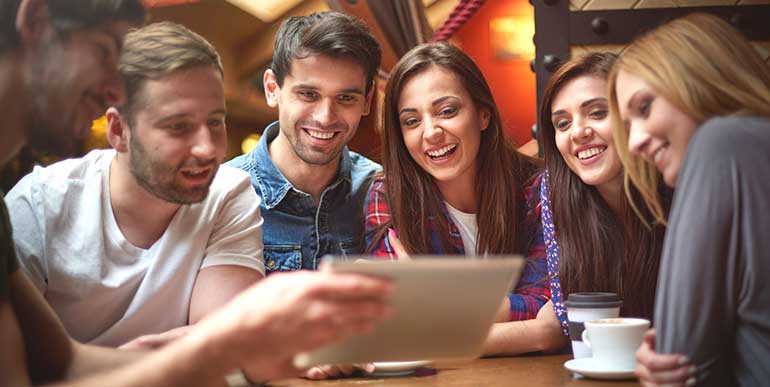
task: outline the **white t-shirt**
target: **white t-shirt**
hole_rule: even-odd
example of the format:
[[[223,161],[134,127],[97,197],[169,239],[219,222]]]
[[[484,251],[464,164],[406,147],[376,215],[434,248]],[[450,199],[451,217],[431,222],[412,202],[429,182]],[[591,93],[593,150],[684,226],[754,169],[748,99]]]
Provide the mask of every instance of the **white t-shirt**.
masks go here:
[[[143,334],[157,333],[187,324],[190,298],[197,273],[204,268],[217,265],[237,265],[251,268],[264,274],[260,200],[253,189],[248,174],[235,168],[221,166],[211,186],[208,196],[200,203],[180,206],[164,234],[148,249],[138,248],[125,239],[115,220],[109,198],[109,171],[115,150],[96,150],[81,158],[62,161],[45,168],[36,167],[7,194],[6,201],[11,216],[16,249],[21,266],[58,315],[69,333],[78,341],[100,345],[117,346]]]
[[[445,202],[449,215],[458,228],[462,240],[465,253],[466,256],[476,256],[477,238],[478,238],[477,229],[477,218],[476,214],[465,213],[453,207],[447,202]]]

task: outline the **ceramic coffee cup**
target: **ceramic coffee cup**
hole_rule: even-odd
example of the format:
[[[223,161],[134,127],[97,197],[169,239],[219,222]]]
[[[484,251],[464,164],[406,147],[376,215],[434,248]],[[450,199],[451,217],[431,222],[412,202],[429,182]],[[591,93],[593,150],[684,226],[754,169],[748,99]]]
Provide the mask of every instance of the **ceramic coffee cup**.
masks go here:
[[[585,321],[594,320],[605,318],[614,318],[619,316],[622,302],[616,293],[596,292],[570,293],[565,303],[567,310],[567,317],[569,325],[569,333],[572,345],[574,358],[587,358],[592,356],[591,349],[584,345],[582,339],[582,335]]]
[[[609,318],[589,321],[584,322],[585,328],[582,334],[583,343],[592,350],[594,360],[604,369],[611,371],[624,371],[633,370],[636,366],[636,359],[635,354],[641,344],[644,333],[649,329],[650,321],[645,319],[635,318]]]

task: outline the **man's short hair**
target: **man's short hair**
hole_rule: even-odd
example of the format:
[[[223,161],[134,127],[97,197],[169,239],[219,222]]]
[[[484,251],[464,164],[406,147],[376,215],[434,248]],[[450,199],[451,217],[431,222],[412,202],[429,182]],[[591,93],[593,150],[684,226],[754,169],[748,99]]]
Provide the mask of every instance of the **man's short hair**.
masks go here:
[[[125,37],[119,64],[119,72],[124,82],[126,90],[126,104],[120,108],[120,112],[131,122],[136,109],[140,107],[142,101],[139,94],[143,85],[146,80],[157,79],[177,70],[191,66],[204,65],[212,65],[224,78],[224,73],[219,54],[216,50],[206,39],[185,27],[172,22],[158,22],[130,32]]]
[[[324,55],[336,58],[351,59],[363,67],[366,75],[366,92],[368,92],[381,61],[381,48],[371,31],[366,25],[357,19],[346,14],[335,12],[321,12],[303,16],[296,16],[285,19],[276,35],[273,59],[271,68],[275,75],[278,86],[282,86],[285,76],[290,73],[292,59],[300,59],[315,55]]]
[[[83,28],[96,26],[115,21],[126,21],[133,25],[141,25],[145,22],[146,12],[140,0],[72,0],[68,1],[56,0],[46,0],[51,25],[59,32],[65,34],[71,31]],[[21,0],[0,0],[0,54],[19,46],[19,37],[16,28],[16,17]]]

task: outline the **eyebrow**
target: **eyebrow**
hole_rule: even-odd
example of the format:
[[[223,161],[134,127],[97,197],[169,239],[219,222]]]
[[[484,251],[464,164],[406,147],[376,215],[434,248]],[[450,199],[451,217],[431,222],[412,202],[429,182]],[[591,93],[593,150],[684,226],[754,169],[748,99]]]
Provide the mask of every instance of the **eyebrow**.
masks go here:
[[[580,108],[583,108],[592,104],[599,102],[606,102],[608,98],[602,97],[597,97],[585,101],[580,104]],[[551,115],[551,117],[562,115],[568,113],[563,109],[559,109],[561,110],[554,111]]]
[[[448,96],[443,96],[438,98],[431,103],[431,105],[435,107],[435,106],[440,104],[449,99],[460,99],[456,97],[450,95]],[[410,108],[404,108],[399,111],[399,115],[406,112],[416,112],[417,110],[418,109]]]
[[[629,99],[627,104],[626,106],[630,111],[632,108],[632,106],[638,104],[638,100],[642,98],[642,94],[646,91],[642,89],[640,89],[635,92]]]
[[[161,123],[175,119],[188,117],[193,115],[194,114],[186,113],[177,113],[179,114],[175,114],[167,116],[166,116],[155,121],[156,124]],[[225,115],[227,114],[226,109],[222,108],[220,108],[212,111],[208,114],[209,116],[218,114]]]
[[[345,88],[336,92],[338,94],[358,94],[363,95],[364,93],[363,89],[356,87],[352,87],[350,88]],[[319,87],[309,84],[299,84],[293,86],[292,89],[294,91],[304,89],[319,90]]]

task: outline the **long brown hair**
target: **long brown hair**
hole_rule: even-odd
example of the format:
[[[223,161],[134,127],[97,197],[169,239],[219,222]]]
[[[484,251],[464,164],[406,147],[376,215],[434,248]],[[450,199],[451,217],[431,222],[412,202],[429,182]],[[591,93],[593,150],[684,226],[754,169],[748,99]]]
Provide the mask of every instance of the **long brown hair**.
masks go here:
[[[630,155],[628,145],[628,129],[622,124],[617,99],[616,87],[618,71],[626,71],[642,78],[658,93],[699,125],[714,116],[749,115],[770,117],[770,69],[747,39],[728,23],[716,16],[702,13],[694,13],[667,23],[645,34],[627,47],[609,77],[609,95],[610,109],[615,119],[614,136],[620,158],[627,172],[625,186],[630,196],[633,186],[641,194],[646,212],[652,213],[650,218],[640,213],[645,219],[665,223],[666,217],[655,188],[660,180],[652,163]],[[634,199],[631,204],[640,202]]]
[[[437,253],[431,249],[431,230],[426,225],[430,222],[434,223],[443,251],[452,251],[449,220],[442,212],[442,196],[433,178],[414,161],[405,145],[398,115],[398,101],[403,87],[408,80],[432,66],[439,66],[456,74],[471,97],[476,108],[490,112],[489,126],[482,132],[477,159],[476,191],[478,200],[478,234],[477,251],[492,254],[524,253],[529,240],[521,226],[524,214],[522,183],[532,171],[531,165],[522,160],[504,134],[501,118],[490,89],[480,70],[469,56],[451,44],[442,42],[417,46],[402,57],[392,71],[386,87],[382,127],[382,142],[384,146],[383,165],[391,222],[408,252],[418,254]],[[374,239],[375,243],[383,238],[385,230],[380,229]]]
[[[571,60],[562,65],[551,77],[544,91],[540,112],[542,138],[546,165],[549,172],[550,198],[554,225],[560,251],[559,272],[561,288],[564,294],[587,291],[609,291],[618,293],[623,300],[623,315],[651,317],[654,306],[654,297],[660,256],[665,229],[661,226],[647,227],[629,205],[625,195],[620,194],[621,206],[621,215],[616,214],[605,201],[594,186],[587,185],[570,169],[557,148],[555,138],[555,130],[551,117],[553,100],[567,83],[582,76],[590,76],[606,80],[617,57],[610,53],[591,53]]]

